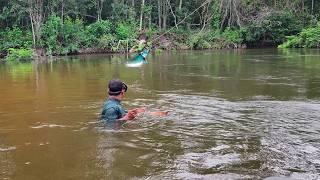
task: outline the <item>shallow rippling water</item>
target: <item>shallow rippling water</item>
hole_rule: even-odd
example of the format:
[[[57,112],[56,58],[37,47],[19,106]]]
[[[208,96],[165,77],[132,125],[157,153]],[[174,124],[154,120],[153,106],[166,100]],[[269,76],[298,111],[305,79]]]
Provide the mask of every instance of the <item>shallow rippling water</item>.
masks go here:
[[[119,55],[102,55],[70,57],[38,64],[0,64],[0,179],[268,179],[320,179],[320,50],[287,50],[257,49],[259,50],[215,51],[187,51],[149,56],[148,63],[140,67],[130,68],[125,65],[127,57]],[[145,115],[132,122],[106,125],[98,120],[102,104],[106,97],[106,83],[113,78],[120,78],[128,84],[129,90],[123,103],[126,108],[146,107],[150,110],[165,110],[170,112],[167,117],[156,118]]]

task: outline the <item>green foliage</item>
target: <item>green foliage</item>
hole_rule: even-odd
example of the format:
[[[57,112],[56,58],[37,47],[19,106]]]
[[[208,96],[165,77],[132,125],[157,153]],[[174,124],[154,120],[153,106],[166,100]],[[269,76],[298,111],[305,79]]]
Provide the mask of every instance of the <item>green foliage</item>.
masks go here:
[[[190,11],[186,6],[182,6],[182,8],[180,9],[176,9],[176,12],[177,22],[180,22],[179,29],[188,29],[188,24],[191,20],[192,22],[192,16],[186,16],[186,14],[190,13]],[[190,4],[190,2],[185,1],[184,3],[186,4]],[[185,19],[184,20],[184,21],[181,20]],[[156,13],[155,15],[157,15]]]
[[[101,48],[111,48],[109,47],[113,48],[111,47],[116,46],[116,38],[111,34],[105,34],[107,35],[103,35],[99,40],[98,43],[98,47]]]
[[[7,61],[16,61],[25,60],[29,60],[31,59],[33,54],[33,50],[31,49],[21,49],[9,48],[9,50],[8,54],[6,58]]]
[[[61,18],[57,16],[54,15],[49,17],[42,30],[42,45],[46,47],[48,55],[49,54],[58,54],[62,48],[62,30],[63,24]]]
[[[287,41],[277,47],[280,48],[289,48],[293,47],[297,48],[302,46],[301,43],[302,40],[301,37],[297,36],[287,36]]]
[[[12,28],[8,28],[4,30],[6,31],[0,32],[0,52],[6,51],[10,48],[31,48],[32,46],[32,37],[31,32],[22,30],[18,27],[14,27]]]
[[[267,28],[266,29],[266,35],[276,43],[280,43],[284,41],[285,37],[285,36],[298,33],[303,27],[303,22],[300,21],[293,13],[289,12],[285,12],[281,13],[275,13],[271,15],[268,19],[263,22],[263,27]]]
[[[303,30],[300,35],[300,36],[302,40],[303,47],[314,48],[319,48],[320,46],[320,22],[316,27],[312,28],[308,28]]]
[[[149,27],[146,32],[146,36],[149,38],[150,38],[157,34],[158,33],[160,32],[158,31],[157,27],[153,26],[154,27]]]
[[[282,43],[285,39],[286,36],[294,35],[301,31],[304,26],[305,18],[300,18],[295,14],[289,11],[273,11],[267,16],[263,18],[258,21],[252,23],[243,28],[242,33],[244,37],[244,41],[247,43],[253,43],[263,41],[271,41],[275,44]]]
[[[277,47],[282,48],[290,48],[294,47],[299,48],[320,48],[320,23],[315,27],[314,27],[303,29],[301,33],[295,36],[291,36],[287,37],[287,41]]]
[[[112,23],[110,21],[106,20],[100,20],[102,21],[98,21],[90,25],[85,28],[85,34],[83,38],[83,42],[84,46],[89,47],[95,46],[100,40],[100,38],[104,37],[104,40],[106,40],[106,38],[110,38],[111,36],[112,27]]]
[[[213,3],[212,7],[212,11],[215,12],[212,17],[211,21],[211,25],[213,30],[219,30],[220,28],[221,16],[221,12],[219,8],[220,8],[219,6],[219,2],[218,0],[214,0]]]
[[[71,18],[67,17],[63,23],[61,19],[61,18],[53,15],[49,17],[48,21],[44,24],[44,26],[42,34],[42,43],[47,50],[48,55],[49,54],[65,54],[74,53],[78,51],[81,45],[83,37],[84,37],[84,28],[83,23],[80,19],[72,20]]]
[[[227,28],[222,32],[219,30],[215,30],[208,32],[197,33],[188,37],[187,41],[186,41],[189,47],[193,49],[200,49],[221,48],[236,48],[240,47],[244,40],[243,35],[243,29],[235,29]]]
[[[202,35],[203,34],[196,34],[189,36],[187,40],[187,42],[188,46],[192,49],[195,49],[197,46]]]
[[[241,44],[243,41],[243,39],[241,34],[241,30],[234,30],[230,28],[227,28],[227,30],[226,28],[222,34],[222,38],[223,38],[227,41],[232,42],[230,43]]]
[[[138,33],[143,33],[151,39],[170,29],[170,33],[166,34],[166,42],[170,42],[170,50],[173,46],[186,48],[186,43],[190,48],[199,49],[222,47],[237,47],[241,44],[254,45],[265,42],[275,45],[282,43],[287,37],[287,41],[281,47],[318,47],[318,33],[316,29],[308,28],[316,25],[320,15],[320,4],[315,1],[304,1],[296,0],[292,1],[286,0],[269,1],[263,0],[239,0],[235,1],[221,0],[211,0],[210,3],[204,4],[205,0],[195,1],[158,1],[154,0],[146,1],[143,10],[143,22],[144,28],[141,32],[137,31],[137,23],[140,19],[141,1],[123,1],[107,0],[103,1],[87,0],[44,1],[42,7],[36,8],[30,8],[30,3],[36,1],[23,1],[19,0],[5,1],[0,1],[0,55],[6,54],[9,48],[17,48],[27,49],[32,47],[32,39],[30,15],[30,11],[36,11],[43,7],[41,26],[41,37],[40,48],[46,49],[47,54],[57,55],[75,53],[81,48],[102,48],[114,50],[123,50],[128,43],[118,43],[122,40],[128,40],[129,46],[135,45]],[[152,44],[162,48],[163,44]],[[175,28],[175,19],[179,26]],[[97,20],[98,13],[102,19]],[[189,14],[200,7],[195,13]],[[314,2],[313,10],[311,3]],[[102,5],[97,4],[104,1]],[[63,19],[59,16],[63,14]],[[166,29],[163,28],[166,23]],[[204,24],[208,25],[202,28]]]
[[[84,34],[84,28],[82,20],[79,19],[73,20],[71,18],[67,18],[64,22],[63,27],[62,38],[63,36],[63,45],[62,54],[74,53],[78,51],[80,47],[82,38]]]
[[[187,40],[187,45],[192,49],[207,49],[211,48],[210,42],[206,41],[206,33],[196,33],[196,34],[189,36]]]
[[[87,31],[92,34],[99,38],[100,37],[104,35],[109,34],[111,33],[111,29],[112,25],[110,21],[106,20],[101,20],[99,21],[98,21],[92,24],[87,27]]]
[[[134,29],[131,24],[127,23],[118,23],[116,30],[116,37],[112,33],[112,24],[109,20],[104,20],[98,21],[85,27],[80,19],[73,20],[69,17],[66,18],[63,23],[60,17],[55,16],[51,16],[48,20],[44,25],[42,38],[44,47],[47,49],[48,54],[67,54],[74,53],[78,52],[80,48],[85,47],[93,47],[115,49],[123,49],[121,43],[121,47],[116,47],[118,40],[126,39],[131,38],[135,38]]]
[[[129,20],[126,22],[130,22],[135,19],[136,15],[136,11],[131,7],[130,7],[125,3],[120,2],[122,1],[113,1],[113,3],[111,5],[111,18],[113,22],[113,23],[117,23],[123,21],[125,19]]]
[[[122,23],[117,24],[116,31],[115,29],[116,35],[118,40],[123,40],[131,38],[132,39],[136,37],[136,28],[134,24],[126,23],[122,22]]]

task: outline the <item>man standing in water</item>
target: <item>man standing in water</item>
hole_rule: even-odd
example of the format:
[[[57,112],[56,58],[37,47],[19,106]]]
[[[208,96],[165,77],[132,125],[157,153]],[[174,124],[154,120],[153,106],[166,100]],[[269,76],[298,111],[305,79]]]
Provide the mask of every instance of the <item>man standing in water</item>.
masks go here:
[[[128,88],[126,84],[119,80],[110,80],[108,86],[108,92],[109,96],[108,100],[104,103],[103,108],[101,115],[103,119],[109,122],[114,122],[118,120],[132,120],[136,118],[139,114],[144,113],[146,112],[146,108],[138,108],[126,111],[121,105],[121,101],[124,97],[125,93],[126,92]],[[146,114],[157,117],[165,116],[169,113],[166,111],[155,111],[153,112],[147,112]]]
[[[101,112],[102,119],[106,120],[110,122],[118,120],[130,120],[134,119],[137,115],[139,113],[144,112],[144,108],[134,109],[127,111],[123,108],[121,104],[121,100],[124,98],[125,92],[126,92],[128,88],[126,84],[119,80],[110,80],[108,86],[108,92],[109,96],[108,100],[104,103],[102,113]]]

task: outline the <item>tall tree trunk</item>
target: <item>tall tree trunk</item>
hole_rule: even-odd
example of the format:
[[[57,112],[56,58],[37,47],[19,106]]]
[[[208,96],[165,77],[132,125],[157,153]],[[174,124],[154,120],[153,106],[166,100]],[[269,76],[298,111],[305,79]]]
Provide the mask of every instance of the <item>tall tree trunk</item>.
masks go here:
[[[96,0],[96,4],[97,16],[97,21],[103,20],[102,19],[102,15],[103,5],[105,1],[106,0]]]
[[[139,30],[141,31],[142,30],[143,20],[143,16],[144,10],[145,0],[142,0],[141,8],[140,13],[140,23]]]
[[[239,12],[240,0],[223,0],[221,4],[220,5],[220,11],[223,15],[221,23],[221,29],[223,29],[227,24],[227,27],[230,27],[234,25],[241,27],[241,23],[240,16]]]
[[[148,28],[151,29],[152,25],[152,14],[150,12],[149,17],[149,23]]]
[[[174,13],[171,5],[170,0],[167,0],[167,3],[170,9],[170,11],[174,18],[175,27],[178,29],[177,23],[177,19],[175,14]]]
[[[65,6],[64,0],[62,0],[61,3],[61,17],[62,23],[64,20],[64,4]]]
[[[181,0],[179,2],[179,6],[178,8],[181,12],[182,6],[182,4],[183,0]]]
[[[203,31],[206,27],[208,23],[212,18],[213,17],[212,12],[213,11],[209,8],[212,7],[211,2],[210,3],[209,1],[207,5],[203,7],[203,14],[202,12],[203,18],[202,17],[203,21],[199,23],[202,23],[202,26],[201,31]]]
[[[314,0],[312,0],[311,13],[313,16],[314,6]]]
[[[229,0],[229,16],[228,23],[228,27],[231,27],[232,13],[232,2],[231,1],[233,0]]]
[[[29,13],[30,19],[32,32],[33,42],[33,48],[37,47],[36,46],[36,39],[34,26],[32,12],[31,14],[31,9]]]
[[[162,16],[162,7],[161,0],[158,0],[158,23],[159,29],[161,32],[162,26],[162,18],[161,20]]]
[[[33,47],[35,48],[37,47],[37,43],[40,41],[41,37],[41,29],[43,21],[43,0],[28,0],[29,12],[30,19],[33,36]]]
[[[163,30],[166,30],[167,26],[167,8],[166,1],[165,0],[161,1],[163,2],[162,13],[162,26]]]

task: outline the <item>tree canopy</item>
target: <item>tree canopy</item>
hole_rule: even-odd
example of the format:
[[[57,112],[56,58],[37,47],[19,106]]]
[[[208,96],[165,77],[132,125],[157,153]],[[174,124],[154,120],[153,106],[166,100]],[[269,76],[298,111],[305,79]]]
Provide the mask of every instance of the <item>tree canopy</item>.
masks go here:
[[[9,48],[24,48],[28,47],[39,48],[45,48],[49,53],[62,54],[71,53],[77,51],[82,47],[91,47],[98,46],[112,48],[117,47],[118,40],[126,40],[132,44],[134,39],[138,38],[143,32],[152,38],[152,35],[170,30],[170,34],[177,40],[184,39],[180,42],[192,48],[216,47],[210,42],[215,42],[234,47],[238,44],[245,44],[249,46],[255,46],[259,44],[268,44],[277,45],[283,43],[287,36],[296,35],[305,28],[316,27],[320,13],[320,2],[313,0],[188,0],[9,0],[0,0],[0,37],[1,43],[0,52],[7,52]],[[26,40],[31,38],[31,43]]]

